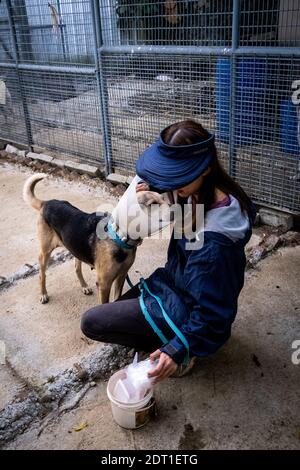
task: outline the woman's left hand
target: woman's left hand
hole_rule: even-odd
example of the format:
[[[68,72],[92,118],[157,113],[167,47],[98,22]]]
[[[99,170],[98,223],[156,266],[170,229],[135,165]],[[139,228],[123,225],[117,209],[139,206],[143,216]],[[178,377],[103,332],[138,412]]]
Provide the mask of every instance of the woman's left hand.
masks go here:
[[[156,367],[150,372],[148,374],[149,377],[156,377],[152,384],[155,384],[168,377],[174,373],[177,370],[178,366],[174,360],[169,356],[158,349],[150,355],[150,359],[153,361],[159,358],[159,361]]]
[[[136,188],[136,192],[144,191],[148,191],[150,188],[148,184],[143,182],[139,183],[137,183]]]

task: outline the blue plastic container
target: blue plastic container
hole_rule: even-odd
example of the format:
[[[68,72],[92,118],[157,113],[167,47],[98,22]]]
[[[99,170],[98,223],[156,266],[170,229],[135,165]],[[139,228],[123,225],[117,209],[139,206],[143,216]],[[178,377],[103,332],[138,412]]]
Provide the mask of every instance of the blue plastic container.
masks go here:
[[[297,111],[296,107],[291,100],[282,100],[280,107],[280,145],[283,152],[291,153],[300,156],[300,148],[298,138],[298,124],[299,126]]]
[[[261,141],[265,131],[269,124],[266,116],[265,103],[265,94],[267,87],[268,76],[267,63],[264,59],[254,58],[238,59],[236,70],[237,71],[235,108],[233,111],[233,116],[235,127],[235,143],[238,145],[247,145]],[[231,72],[231,63],[230,58],[223,58],[218,60],[216,74],[216,93],[217,125],[219,138],[228,143],[229,139],[230,125],[230,94]]]

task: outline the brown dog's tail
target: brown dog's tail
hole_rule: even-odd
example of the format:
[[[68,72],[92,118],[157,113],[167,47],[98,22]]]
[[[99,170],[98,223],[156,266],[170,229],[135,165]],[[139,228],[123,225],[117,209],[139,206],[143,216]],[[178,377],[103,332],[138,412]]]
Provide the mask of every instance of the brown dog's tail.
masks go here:
[[[35,197],[34,192],[35,185],[40,181],[46,177],[47,177],[47,174],[41,173],[37,173],[28,178],[25,183],[23,189],[23,198],[25,202],[29,205],[30,205],[37,210],[40,210],[44,202]]]

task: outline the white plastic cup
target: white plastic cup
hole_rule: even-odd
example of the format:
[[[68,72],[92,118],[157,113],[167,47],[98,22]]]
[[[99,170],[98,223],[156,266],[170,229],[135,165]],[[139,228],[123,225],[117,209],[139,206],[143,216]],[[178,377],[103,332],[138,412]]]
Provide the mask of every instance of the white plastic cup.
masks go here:
[[[155,406],[155,401],[153,397],[153,388],[149,389],[148,393],[141,399],[132,403],[124,403],[116,399],[113,393],[118,380],[126,378],[126,373],[124,370],[120,370],[111,376],[108,382],[107,389],[107,395],[110,401],[113,418],[118,425],[127,429],[136,429],[147,424],[150,419],[152,413]]]

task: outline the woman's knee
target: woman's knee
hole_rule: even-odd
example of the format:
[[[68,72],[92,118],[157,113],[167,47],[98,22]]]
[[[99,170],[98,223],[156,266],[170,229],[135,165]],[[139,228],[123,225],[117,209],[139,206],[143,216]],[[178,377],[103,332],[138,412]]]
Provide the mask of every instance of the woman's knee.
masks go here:
[[[105,326],[103,321],[105,318],[102,311],[102,305],[101,305],[91,308],[84,313],[81,319],[81,330],[84,334],[86,336],[92,339],[97,339],[101,337],[105,330]]]

